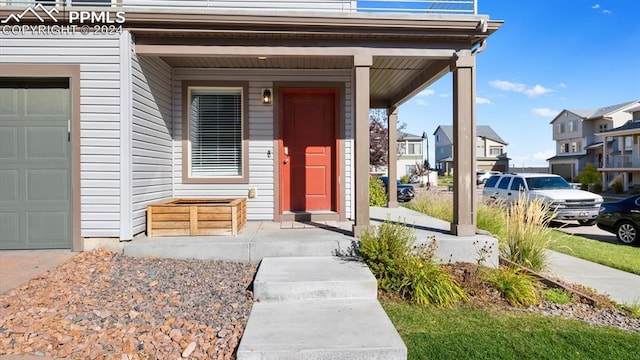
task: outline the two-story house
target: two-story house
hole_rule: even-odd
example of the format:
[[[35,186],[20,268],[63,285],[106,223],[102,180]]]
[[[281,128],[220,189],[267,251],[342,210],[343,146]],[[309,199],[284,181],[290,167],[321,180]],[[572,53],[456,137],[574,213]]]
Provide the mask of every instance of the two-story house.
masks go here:
[[[607,189],[612,185],[614,181],[620,181],[623,185],[623,190],[627,191],[632,187],[640,187],[640,105],[638,105],[626,110],[633,118],[623,125],[595,134],[602,137],[602,151],[604,160],[598,165],[598,169],[602,174],[602,183],[603,189]]]
[[[424,139],[420,136],[408,133],[402,131],[398,131],[397,148],[397,178],[400,178],[406,175],[411,175],[415,173],[418,164],[422,164],[425,159],[423,155],[424,143]]]
[[[82,250],[85,238],[131,239],[146,230],[147,205],[176,198],[247,198],[247,220],[289,221],[302,214],[317,220],[353,221],[356,236],[369,226],[369,134],[369,108],[384,108],[396,120],[398,107],[448,73],[453,73],[453,114],[460,131],[452,136],[462,139],[475,125],[475,56],[484,51],[487,39],[503,24],[477,12],[477,0],[397,2],[330,0],[225,1],[73,0],[25,1],[0,0],[0,100],[0,202],[0,249],[67,248]],[[473,169],[460,165],[452,234],[475,235],[474,201],[462,195],[473,188]],[[463,149],[472,146],[469,140],[455,144]]]
[[[504,172],[509,171],[509,161],[506,150],[507,143],[489,126],[483,125],[479,125],[476,129],[476,166],[477,170],[490,170]],[[440,175],[450,174],[454,166],[454,143],[452,135],[453,131],[453,126],[449,125],[441,125],[434,131],[435,141],[435,156],[436,166]]]
[[[640,104],[640,100],[632,101],[596,109],[590,109],[576,110],[566,109],[560,112],[551,122],[553,134],[553,139],[556,143],[556,155],[548,159],[551,173],[559,175],[573,182],[577,175],[587,163],[592,163],[597,167],[602,167],[603,159],[603,137],[596,134],[621,126],[629,120],[632,116],[626,111]],[[613,137],[609,141],[616,141]]]

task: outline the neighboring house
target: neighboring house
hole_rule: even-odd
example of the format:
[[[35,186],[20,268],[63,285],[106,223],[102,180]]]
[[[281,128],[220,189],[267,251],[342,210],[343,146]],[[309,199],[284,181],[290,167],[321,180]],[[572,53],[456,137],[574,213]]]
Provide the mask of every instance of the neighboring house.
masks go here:
[[[369,225],[368,186],[368,123],[370,107],[388,109],[394,117],[399,106],[448,73],[452,73],[454,123],[464,129],[475,126],[475,56],[502,23],[477,14],[477,1],[438,1],[409,5],[391,12],[385,4],[337,0],[223,1],[147,1],[119,0],[20,2],[0,0],[0,19],[4,30],[0,34],[0,177],[0,249],[69,248],[82,251],[85,238],[113,238],[127,241],[145,231],[147,205],[174,198],[247,198],[248,220],[287,221],[302,215],[325,220],[353,220],[356,237]],[[473,185],[473,168],[461,168],[452,232],[457,235],[475,235],[475,202],[462,193]],[[460,142],[461,154],[471,144]],[[79,14],[91,14],[80,24]],[[469,163],[464,155],[459,164]],[[463,140],[464,132],[454,135]]]
[[[416,172],[417,164],[423,164],[425,158],[423,154],[423,143],[424,139],[420,136],[398,131],[397,139],[397,179],[399,179],[406,175],[410,176]]]
[[[624,191],[628,191],[630,187],[640,187],[640,104],[631,108],[625,111],[632,114],[632,119],[623,125],[612,129],[594,134],[603,138],[601,151],[603,152],[605,161],[598,165],[598,169],[602,174],[602,181],[603,189],[610,188],[614,181],[622,181]]]
[[[570,181],[574,181],[577,175],[588,162],[601,169],[603,161],[603,137],[597,134],[621,126],[631,119],[631,115],[626,111],[640,104],[640,100],[632,101],[596,109],[590,109],[576,110],[566,109],[562,111],[551,121],[553,134],[553,139],[556,143],[556,155],[548,159],[551,173],[559,175]],[[611,138],[607,141],[615,142],[615,138]],[[608,147],[617,146],[610,143]]]
[[[476,166],[477,170],[490,170],[504,172],[509,171],[509,159],[506,152],[507,143],[489,126],[483,125],[479,125],[476,129]],[[440,174],[450,174],[453,168],[454,157],[453,126],[449,125],[440,125],[434,133],[435,139],[435,156],[436,166]]]

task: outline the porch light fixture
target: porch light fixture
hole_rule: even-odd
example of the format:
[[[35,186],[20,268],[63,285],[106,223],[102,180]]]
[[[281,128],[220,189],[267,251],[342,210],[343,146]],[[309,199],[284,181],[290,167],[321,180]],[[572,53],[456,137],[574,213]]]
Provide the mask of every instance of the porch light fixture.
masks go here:
[[[272,90],[269,88],[263,88],[261,94],[262,92],[262,103],[265,104],[271,104],[272,102]]]

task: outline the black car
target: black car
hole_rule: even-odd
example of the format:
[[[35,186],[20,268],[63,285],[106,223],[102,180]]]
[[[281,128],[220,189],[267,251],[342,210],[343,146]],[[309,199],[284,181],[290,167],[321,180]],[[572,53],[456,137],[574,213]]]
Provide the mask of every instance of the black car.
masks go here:
[[[626,244],[639,244],[640,218],[640,195],[635,195],[628,198],[615,202],[605,203],[601,204],[600,211],[596,221],[598,227],[604,230],[615,234],[619,241]]]
[[[403,184],[397,179],[397,200],[400,202],[407,202],[415,197],[415,192],[413,186],[408,184]],[[388,193],[388,176],[382,176],[381,179],[385,187],[385,191]]]

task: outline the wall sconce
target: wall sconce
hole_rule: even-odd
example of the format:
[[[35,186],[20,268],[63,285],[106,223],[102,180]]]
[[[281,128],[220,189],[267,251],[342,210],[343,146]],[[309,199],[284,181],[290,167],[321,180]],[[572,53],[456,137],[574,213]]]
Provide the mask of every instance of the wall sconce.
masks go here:
[[[272,94],[272,90],[269,88],[265,88],[263,89],[262,90],[262,103],[265,104],[272,104],[273,97]]]

